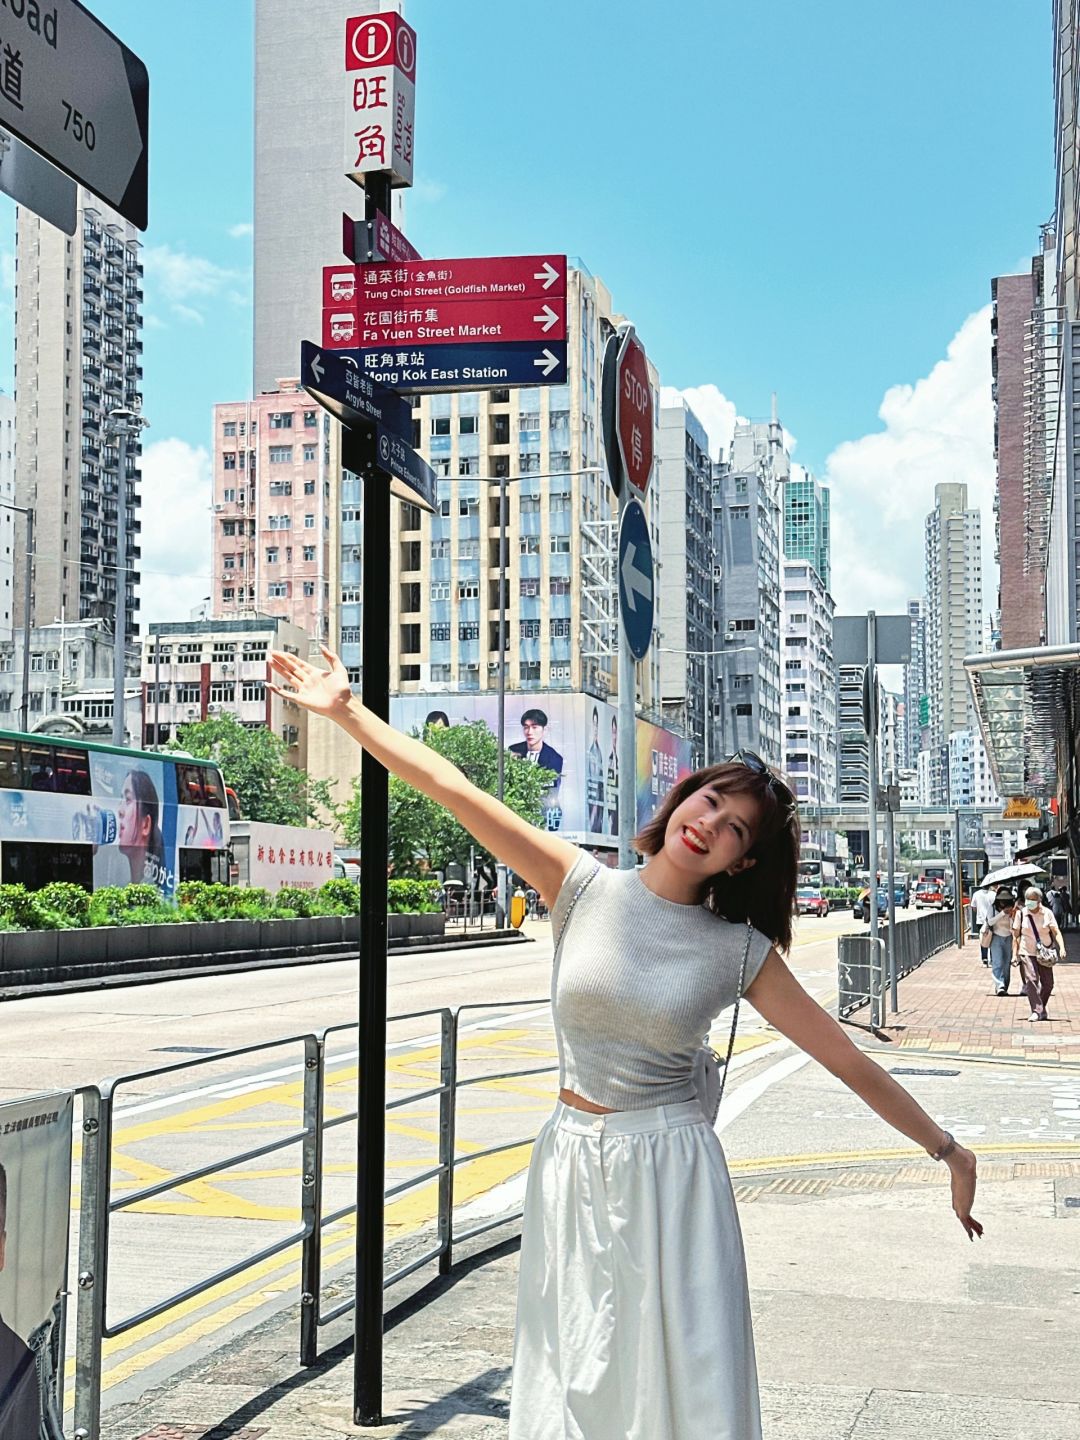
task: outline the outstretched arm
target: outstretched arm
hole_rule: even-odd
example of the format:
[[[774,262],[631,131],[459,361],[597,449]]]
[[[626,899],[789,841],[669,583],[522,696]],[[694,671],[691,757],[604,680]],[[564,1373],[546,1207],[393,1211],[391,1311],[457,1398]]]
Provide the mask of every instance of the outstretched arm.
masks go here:
[[[321,647],[330,668],[323,670],[291,654],[272,651],[269,664],[280,683],[269,688],[315,714],[322,714],[334,721],[387,769],[450,810],[478,841],[518,873],[526,877],[551,907],[579,851],[567,842],[533,826],[495,798],[473,785],[454,765],[420,741],[404,735],[366,709],[350,689],[347,673],[339,657],[326,647]]]
[[[747,991],[747,997],[765,1020],[838,1078],[895,1129],[934,1155],[947,1142],[947,1134],[879,1064],[853,1044],[840,1025],[803,989],[775,950],[771,950],[763,967]],[[982,1234],[982,1226],[970,1215],[976,1187],[976,1159],[973,1153],[957,1143],[946,1159],[951,1173],[953,1209],[970,1239]]]

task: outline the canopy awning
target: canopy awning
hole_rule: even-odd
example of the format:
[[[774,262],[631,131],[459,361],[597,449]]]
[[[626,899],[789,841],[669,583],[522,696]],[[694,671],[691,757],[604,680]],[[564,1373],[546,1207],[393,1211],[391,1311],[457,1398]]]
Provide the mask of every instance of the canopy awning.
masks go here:
[[[1018,851],[1016,856],[1017,860],[1028,860],[1055,850],[1067,851],[1071,848],[1069,836],[1066,832],[1062,832],[1037,842]]]
[[[1076,718],[1080,713],[1080,646],[1072,645],[997,652],[967,658],[964,662],[996,787],[1002,796],[1033,796],[1042,798],[1055,794],[1058,787],[1058,746],[1063,743],[1071,752],[1077,741]]]

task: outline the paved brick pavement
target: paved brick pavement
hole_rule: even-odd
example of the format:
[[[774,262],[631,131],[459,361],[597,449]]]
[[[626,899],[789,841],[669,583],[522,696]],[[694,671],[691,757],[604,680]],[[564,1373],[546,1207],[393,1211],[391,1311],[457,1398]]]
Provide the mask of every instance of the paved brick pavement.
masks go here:
[[[969,939],[962,948],[952,947],[931,958],[917,970],[899,982],[899,1011],[895,1016],[887,1011],[884,1044],[937,1053],[1080,1065],[1080,932],[1071,930],[1066,936],[1068,956],[1056,965],[1055,990],[1048,1007],[1049,1021],[1031,1023],[1027,1001],[1020,988],[1019,970],[1013,969],[1008,997],[997,997],[991,971],[982,965],[978,943]],[[866,1009],[851,1017],[857,1023],[866,1023]]]

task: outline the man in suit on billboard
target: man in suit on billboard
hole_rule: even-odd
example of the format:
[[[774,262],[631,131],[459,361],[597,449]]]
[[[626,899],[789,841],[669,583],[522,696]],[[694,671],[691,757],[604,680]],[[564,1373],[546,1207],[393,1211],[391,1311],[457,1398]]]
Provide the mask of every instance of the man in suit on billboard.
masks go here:
[[[33,1355],[30,1349],[0,1317],[0,1440],[35,1440],[39,1435],[41,1420],[38,1379]],[[4,1269],[6,1256],[7,1176],[4,1167],[0,1163],[0,1272]]]
[[[561,778],[563,766],[563,756],[544,740],[548,720],[546,713],[536,707],[527,711],[520,717],[524,740],[509,746],[510,752],[530,762],[553,772]]]

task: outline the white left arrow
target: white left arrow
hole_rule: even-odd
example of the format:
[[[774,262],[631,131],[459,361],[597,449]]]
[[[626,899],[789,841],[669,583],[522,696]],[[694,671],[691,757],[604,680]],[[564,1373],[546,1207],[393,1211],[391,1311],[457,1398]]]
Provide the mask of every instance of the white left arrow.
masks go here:
[[[653,594],[653,581],[651,571],[639,569],[636,564],[637,549],[634,545],[628,544],[622,561],[622,581],[629,608],[636,613],[637,605],[634,598],[635,592],[647,601],[651,601]]]
[[[321,384],[324,376],[324,372],[320,354],[316,354],[311,361],[311,369],[317,383]]]
[[[545,349],[540,357],[535,358],[533,362],[534,366],[540,367],[544,376],[550,375],[554,369],[558,368],[560,361],[550,350]]]
[[[558,323],[558,314],[554,311],[550,305],[545,304],[541,312],[533,316],[534,322],[539,323],[546,334]]]

